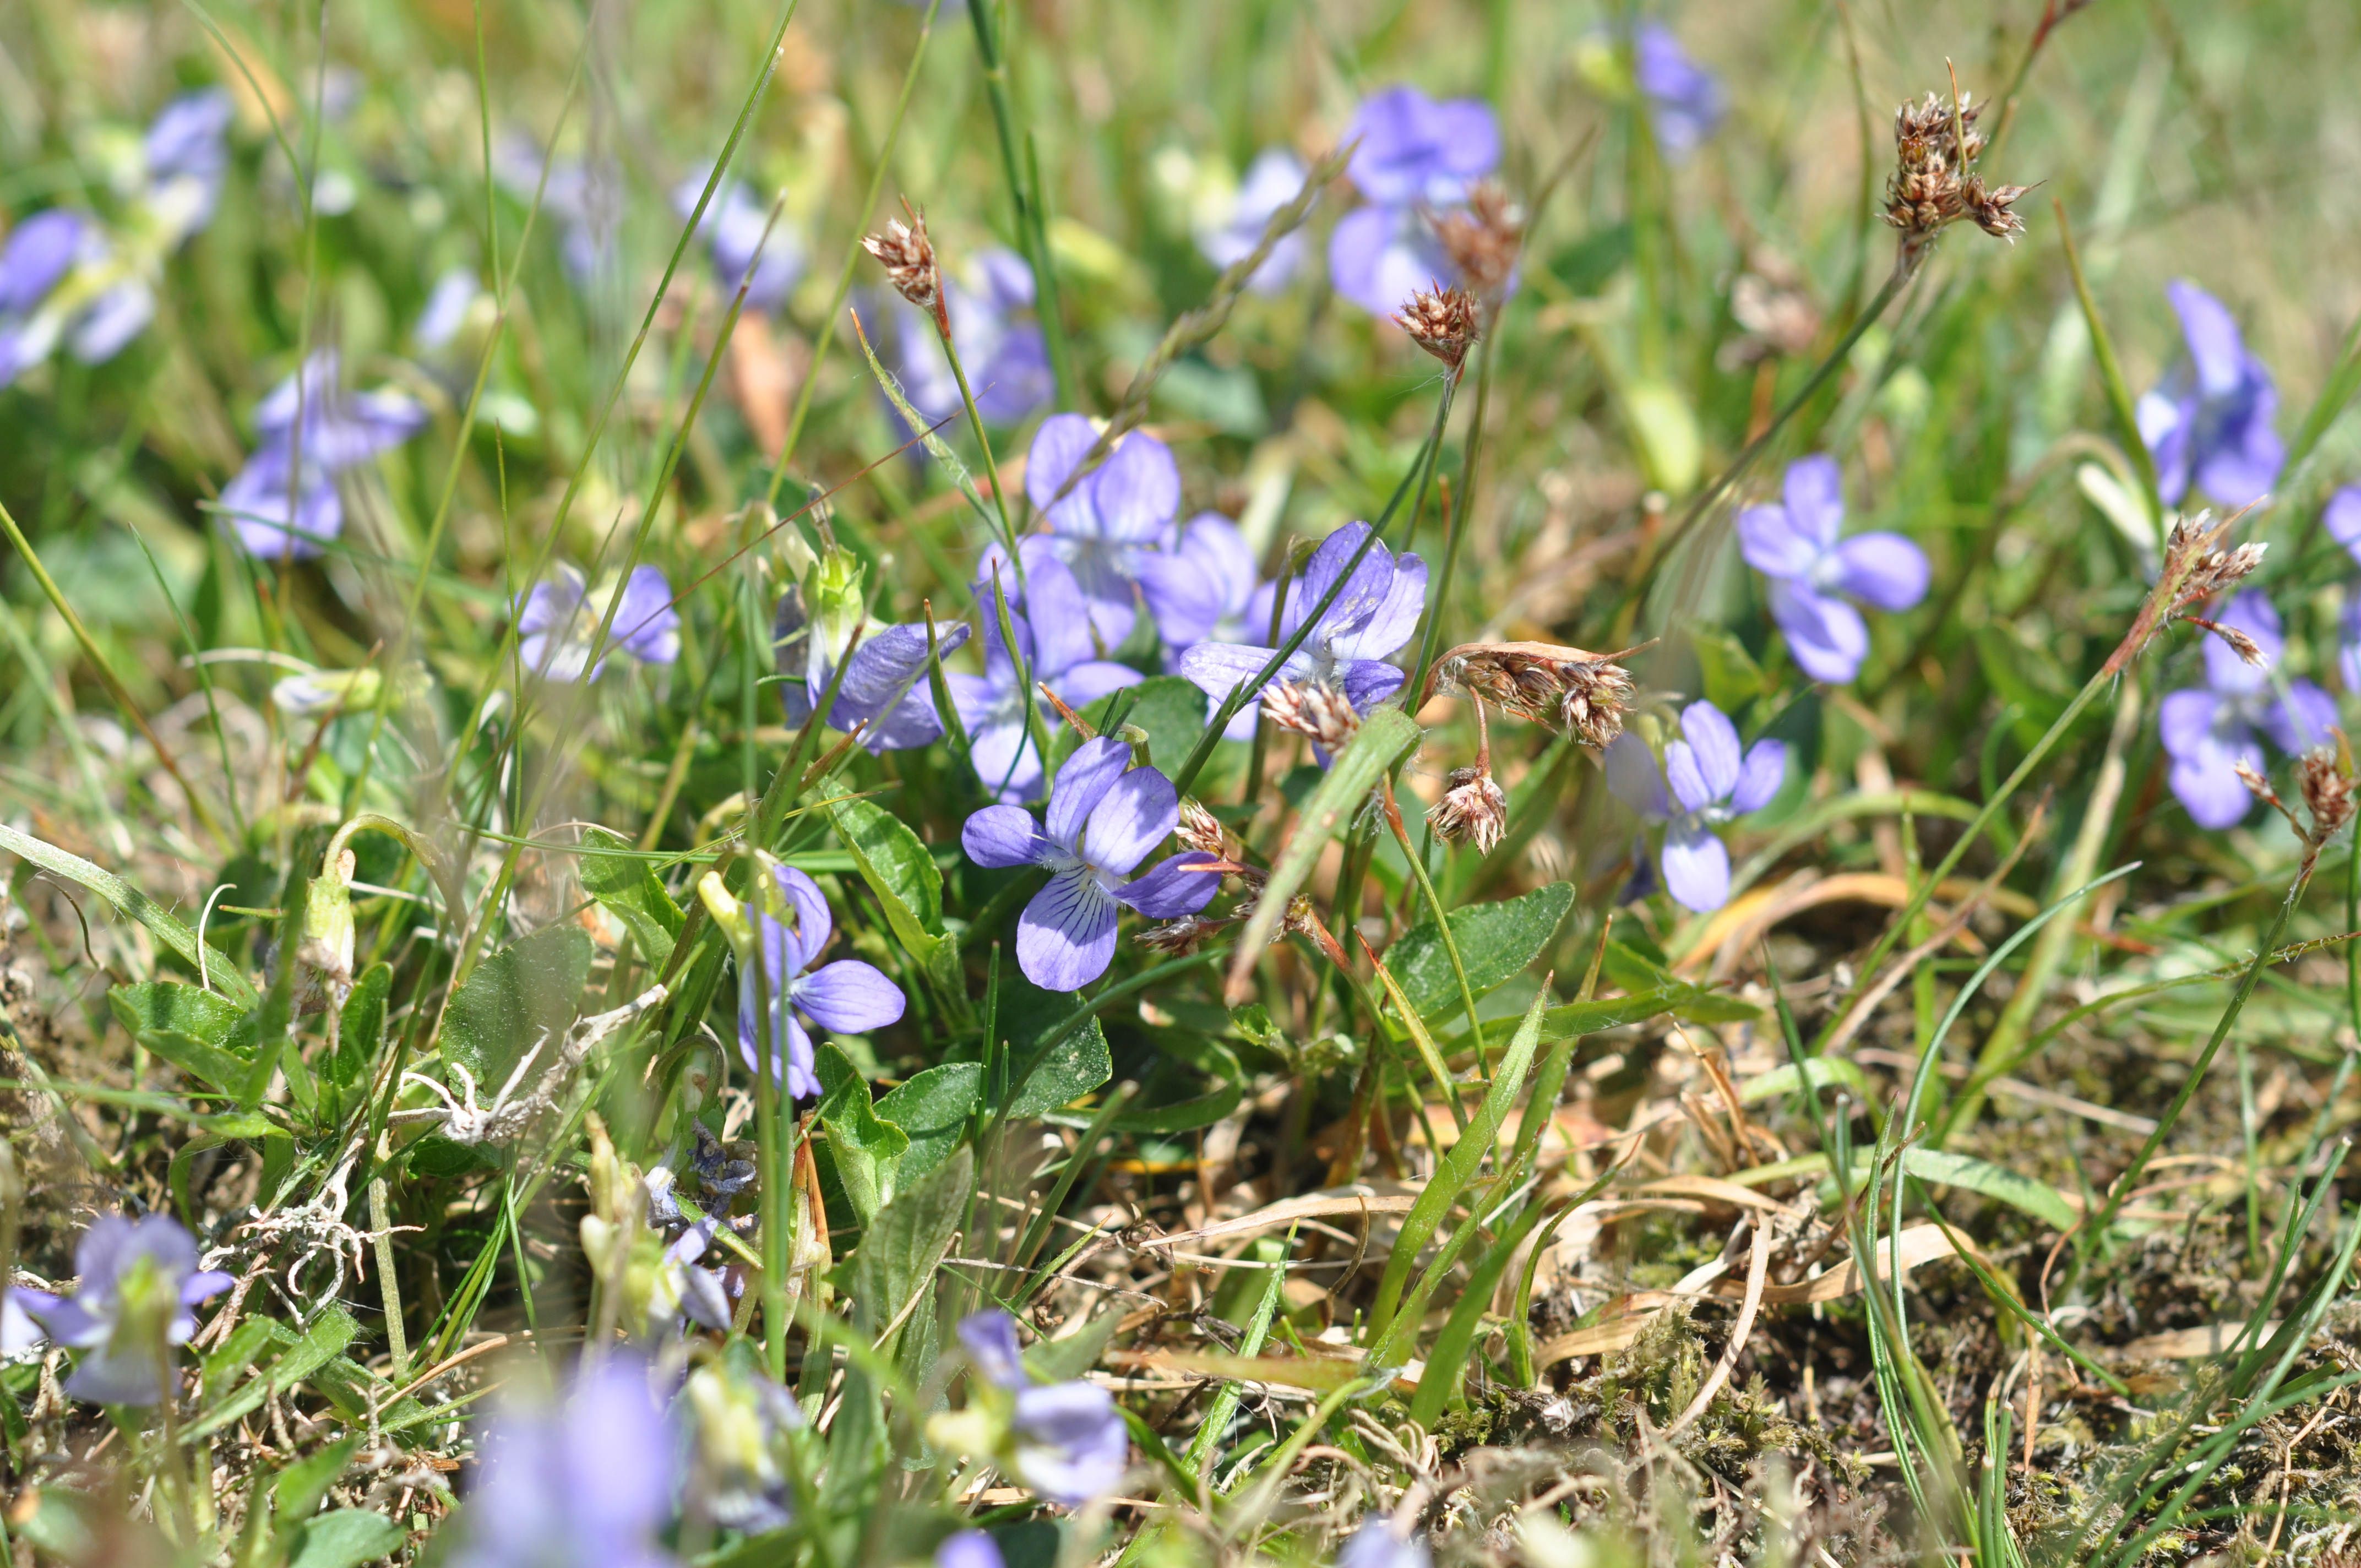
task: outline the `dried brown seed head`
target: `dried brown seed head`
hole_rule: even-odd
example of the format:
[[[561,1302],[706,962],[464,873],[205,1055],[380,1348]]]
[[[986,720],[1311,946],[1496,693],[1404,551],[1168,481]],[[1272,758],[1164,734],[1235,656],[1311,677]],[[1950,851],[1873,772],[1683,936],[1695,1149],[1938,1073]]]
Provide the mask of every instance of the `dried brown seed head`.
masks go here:
[[[1463,365],[1467,352],[1479,334],[1479,310],[1476,297],[1464,287],[1455,286],[1445,289],[1437,284],[1413,294],[1393,319],[1419,346],[1456,372]]]
[[[2319,847],[2354,818],[2356,806],[2352,761],[2341,732],[2335,744],[2314,747],[2300,759],[2297,768],[2299,787],[2312,823],[2308,836],[2312,845]]]
[[[1529,721],[1566,731],[1584,743],[1603,748],[1621,733],[1625,714],[1636,688],[1628,672],[1616,662],[1637,649],[1605,655],[1553,644],[1524,642],[1465,644],[1448,651],[1436,663],[1426,696],[1437,690],[1491,704]]]
[[[1505,296],[1521,251],[1526,216],[1503,188],[1488,180],[1479,182],[1468,194],[1466,206],[1429,219],[1436,238],[1466,286],[1481,301],[1495,305]]]
[[[1448,842],[1472,841],[1479,852],[1488,853],[1497,845],[1508,826],[1506,795],[1488,772],[1477,767],[1454,769],[1448,776],[1449,786],[1442,799],[1427,814],[1436,833]]]
[[[943,330],[949,330],[939,266],[927,231],[922,211],[911,208],[906,203],[911,222],[889,219],[884,231],[863,237],[862,246],[885,268],[890,282],[906,300],[928,313]]]
[[[1228,922],[1197,916],[1190,916],[1147,928],[1137,935],[1134,940],[1137,945],[1149,950],[1173,957],[1183,957],[1194,952],[1203,940]]]
[[[1887,183],[1883,221],[1901,232],[1901,268],[1914,269],[1943,229],[1965,217],[1995,236],[2013,239],[2025,226],[2012,206],[2030,187],[2004,185],[1989,188],[1972,168],[1986,145],[1975,125],[1983,106],[1963,93],[1951,100],[1930,93],[1923,103],[1898,107],[1894,126],[1895,165]]]
[[[1286,680],[1274,683],[1264,696],[1264,714],[1280,727],[1310,737],[1331,753],[1341,749],[1359,729],[1361,721],[1343,690],[1323,683]]]

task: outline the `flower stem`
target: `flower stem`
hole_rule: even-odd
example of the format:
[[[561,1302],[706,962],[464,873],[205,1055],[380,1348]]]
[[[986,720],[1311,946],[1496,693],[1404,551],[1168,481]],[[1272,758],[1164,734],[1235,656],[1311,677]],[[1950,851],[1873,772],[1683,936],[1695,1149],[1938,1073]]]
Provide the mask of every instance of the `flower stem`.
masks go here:
[[[1407,690],[1422,690],[1439,642],[1440,623],[1447,609],[1458,559],[1472,514],[1477,473],[1492,383],[1494,336],[1488,332],[1481,341],[1475,408],[1463,460],[1460,489],[1445,520],[1446,532],[1443,567],[1427,614],[1418,657]]]

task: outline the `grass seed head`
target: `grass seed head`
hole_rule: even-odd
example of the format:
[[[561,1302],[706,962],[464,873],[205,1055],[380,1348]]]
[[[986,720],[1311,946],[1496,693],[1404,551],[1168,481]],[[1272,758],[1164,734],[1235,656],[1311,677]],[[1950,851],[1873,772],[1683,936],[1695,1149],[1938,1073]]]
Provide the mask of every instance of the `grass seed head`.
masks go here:
[[[1456,372],[1461,368],[1469,349],[1479,335],[1480,312],[1476,296],[1462,285],[1446,288],[1438,285],[1415,292],[1393,318],[1420,347]]]

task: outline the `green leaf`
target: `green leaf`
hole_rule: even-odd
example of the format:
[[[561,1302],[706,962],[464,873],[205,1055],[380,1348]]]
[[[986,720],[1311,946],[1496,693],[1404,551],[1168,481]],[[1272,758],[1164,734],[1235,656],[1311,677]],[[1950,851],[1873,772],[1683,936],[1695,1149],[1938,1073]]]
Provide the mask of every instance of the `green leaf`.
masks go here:
[[[577,926],[568,923],[546,927],[486,958],[450,999],[442,1027],[441,1045],[446,1066],[464,1067],[475,1080],[480,1102],[488,1104],[523,1054],[547,1036],[555,1036],[573,1024],[592,957],[590,938]]]
[[[1692,646],[1698,662],[1705,696],[1728,714],[1737,715],[1765,689],[1766,683],[1760,665],[1733,633],[1719,629],[1691,632]]]
[[[907,1189],[880,1210],[851,1262],[849,1293],[853,1297],[855,1327],[873,1341],[881,1341],[922,1288],[929,1288],[961,1221],[972,1189],[973,1163],[970,1153],[962,1147],[928,1177]]]
[[[94,864],[0,823],[0,848],[99,894],[118,910],[137,921],[194,968],[202,968],[207,980],[236,1005],[251,1006],[258,993],[225,954],[207,947],[202,965],[196,938],[189,929],[138,891]]]
[[[354,1568],[390,1556],[401,1548],[405,1539],[404,1531],[381,1513],[363,1508],[339,1508],[312,1519],[302,1525],[289,1568]]]
[[[628,929],[644,959],[660,969],[671,957],[674,943],[683,927],[685,918],[647,861],[635,855],[598,853],[598,849],[628,850],[632,848],[624,839],[603,828],[592,828],[584,831],[577,870],[585,891]]]
[[[1104,1085],[1113,1076],[1113,1062],[1104,1030],[1094,1014],[1074,1027],[1068,1025],[1077,1009],[1077,996],[1042,990],[1017,977],[1003,974],[997,1016],[998,1032],[1009,1053],[1009,1099],[1001,1114],[1011,1119],[1036,1116],[1065,1106]]]
[[[1204,729],[1208,710],[1207,696],[1191,683],[1178,675],[1156,675],[1101,698],[1081,710],[1083,717],[1104,734],[1113,733],[1108,721],[1120,710],[1123,723],[1141,729],[1148,737],[1151,761],[1169,770],[1185,757]],[[1060,762],[1081,743],[1078,733],[1069,728],[1060,729],[1052,751]]]
[[[1799,1076],[1797,1063],[1786,1063],[1749,1080],[1740,1091],[1740,1101],[1749,1104],[1794,1095],[1800,1081],[1807,1080],[1815,1090],[1842,1086],[1867,1100],[1869,1093],[1867,1080],[1858,1066],[1844,1058],[1806,1057],[1801,1065],[1807,1070]]]
[[[844,1190],[864,1228],[873,1223],[881,1206],[893,1198],[900,1162],[911,1145],[903,1129],[877,1116],[866,1081],[836,1045],[821,1043],[815,1052],[816,1069],[823,1090],[817,1113],[827,1134]]]
[[[1706,1022],[1699,1014],[1736,1008],[1738,1018],[1752,1018],[1757,1011],[1749,1003],[1703,987],[1675,981],[1649,987],[1629,995],[1547,1008],[1543,1016],[1543,1036],[1545,1042],[1574,1038],[1669,1014]]]
[[[1044,1383],[1059,1383],[1078,1379],[1097,1363],[1100,1354],[1122,1321],[1121,1311],[1104,1311],[1092,1318],[1075,1332],[1054,1339],[1043,1339],[1024,1350],[1021,1356],[1028,1372]]]
[[[2081,1216],[2079,1211],[2055,1187],[1984,1159],[1916,1147],[1905,1151],[1902,1164],[1905,1174],[1928,1182],[1967,1189],[2015,1208],[2061,1231],[2071,1230]]]
[[[1119,1114],[1105,1127],[1111,1133],[1178,1134],[1213,1125],[1234,1113],[1243,1097],[1242,1085],[1233,1080],[1212,1091],[1184,1101]],[[1056,1124],[1086,1127],[1096,1118],[1077,1113],[1049,1113],[1041,1118]]]
[[[1573,902],[1576,891],[1570,883],[1555,883],[1515,899],[1456,909],[1450,914],[1451,929],[1466,967],[1469,986],[1479,997],[1522,971],[1549,947]],[[1430,920],[1411,928],[1388,948],[1384,959],[1409,1003],[1422,1015],[1435,1015],[1459,1004],[1457,983],[1437,927]]]
[[[1316,864],[1330,839],[1345,828],[1395,761],[1418,743],[1421,733],[1416,723],[1398,707],[1381,707],[1372,712],[1355,734],[1335,755],[1330,770],[1303,807],[1296,828],[1276,859],[1254,914],[1238,940],[1231,981],[1237,982],[1270,941],[1286,909]]]
[[[950,1157],[966,1133],[970,1118],[982,1108],[983,1068],[976,1062],[946,1063],[922,1071],[873,1102],[875,1114],[904,1132],[908,1146],[899,1164],[899,1179],[906,1185],[935,1168]]]
[[[329,1489],[344,1474],[362,1441],[361,1434],[354,1434],[288,1465],[274,1482],[277,1517],[282,1520],[309,1520]]]
[[[151,1031],[173,1030],[213,1047],[222,1047],[244,1014],[244,1009],[200,987],[175,982],[160,981],[116,985],[108,992],[109,1007],[134,1038]]]
[[[358,977],[340,1013],[338,1049],[333,1060],[326,1065],[328,1079],[341,1088],[363,1080],[381,1047],[392,975],[390,965],[380,963],[370,966]]]

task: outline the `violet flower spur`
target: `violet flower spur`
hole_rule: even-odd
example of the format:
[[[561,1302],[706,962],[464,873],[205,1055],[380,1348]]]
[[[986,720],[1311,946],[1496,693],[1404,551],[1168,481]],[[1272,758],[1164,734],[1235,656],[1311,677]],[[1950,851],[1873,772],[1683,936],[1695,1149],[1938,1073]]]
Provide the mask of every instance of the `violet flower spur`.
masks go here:
[[[2220,637],[2206,637],[2202,651],[2206,685],[2169,693],[2159,709],[2159,736],[2165,751],[2173,760],[2169,785],[2200,828],[2226,828],[2243,820],[2255,802],[2237,772],[2241,763],[2259,773],[2266,762],[2257,729],[2282,753],[2296,754],[2329,740],[2338,718],[2334,700],[2310,679],[2287,679],[2282,694],[2273,674],[2285,649],[2281,622],[2272,605],[2260,593],[2240,592],[2216,620],[2252,639],[2263,662],[2249,665]]]
[[[497,1408],[482,1436],[482,1475],[467,1497],[463,1513],[464,1541],[448,1560],[451,1568],[670,1568],[675,1560],[657,1540],[672,1514],[680,1464],[678,1437],[650,1391],[648,1368],[630,1354],[616,1354],[581,1372],[562,1407],[511,1399]]]
[[[1016,952],[1020,970],[1035,985],[1055,992],[1075,992],[1104,972],[1115,952],[1118,905],[1161,921],[1202,910],[1218,888],[1219,875],[1191,868],[1219,862],[1197,850],[1169,858],[1136,880],[1127,875],[1173,829],[1179,818],[1178,795],[1166,776],[1153,767],[1129,768],[1130,750],[1121,741],[1103,736],[1084,742],[1059,770],[1041,827],[1021,806],[990,806],[970,816],[961,840],[972,861],[984,867],[1041,866],[1051,875],[1019,916]]]
[[[1252,254],[1270,219],[1298,195],[1308,171],[1301,159],[1282,146],[1262,149],[1240,183],[1197,214],[1191,232],[1200,251],[1215,268],[1226,269]],[[1246,283],[1252,291],[1269,296],[1284,290],[1302,266],[1304,237],[1300,229],[1282,236]]]
[[[232,1286],[232,1277],[218,1271],[201,1271],[195,1242],[185,1229],[166,1215],[151,1214],[137,1222],[116,1215],[102,1215],[86,1231],[76,1247],[77,1292],[68,1299],[16,1288],[9,1292],[16,1306],[41,1324],[59,1344],[80,1352],[64,1390],[75,1398],[100,1404],[153,1405],[165,1397],[170,1381],[168,1345],[185,1344],[196,1331],[192,1305]]]
[[[2168,295],[2180,320],[2189,356],[2139,400],[2135,413],[2141,436],[2153,455],[2162,500],[2177,505],[2193,487],[2224,506],[2242,507],[2259,500],[2274,485],[2285,457],[2285,446],[2272,427],[2279,401],[2269,368],[2246,350],[2235,320],[2217,300],[2184,279],[2168,285]]]
[[[957,1331],[972,1365],[988,1386],[1012,1399],[1008,1425],[1018,1477],[1043,1497],[1070,1508],[1080,1508],[1112,1493],[1129,1463],[1129,1432],[1108,1390],[1080,1379],[1044,1386],[1033,1383],[1017,1353],[1014,1327],[1005,1311],[985,1310],[961,1321]]]
[[[1096,656],[1086,602],[1071,574],[1051,551],[1048,537],[1036,533],[1019,542],[1026,575],[1022,593],[997,546],[984,552],[984,576],[975,589],[983,631],[984,674],[950,673],[945,676],[952,702],[969,736],[972,762],[983,786],[1006,804],[1038,798],[1043,776],[1042,762],[1029,732],[1027,703],[1041,704],[1038,686],[1046,685],[1076,711],[1114,691],[1142,681],[1139,671]],[[994,597],[995,580],[1017,642],[1015,659],[1003,641]],[[1025,687],[1017,659],[1035,685]]]
[[[338,355],[323,349],[265,397],[255,413],[261,444],[223,490],[217,506],[247,552],[261,559],[317,557],[325,543],[340,536],[345,513],[335,477],[408,441],[427,422],[424,407],[392,387],[355,393],[337,388]]]
[[[1043,422],[1029,448],[1025,481],[1028,499],[1045,513],[1052,549],[1068,565],[1088,604],[1091,624],[1103,645],[1111,651],[1130,633],[1137,617],[1137,562],[1165,533],[1177,514],[1180,498],[1180,476],[1170,448],[1154,437],[1137,430],[1126,435],[1097,468],[1066,489],[1067,481],[1098,438],[1098,429],[1081,414],[1060,413]]]
[[[945,269],[941,287],[953,338],[982,418],[994,425],[1013,424],[1028,416],[1054,395],[1055,385],[1041,326],[1025,316],[1035,305],[1035,282],[1028,263],[1012,251],[994,247],[971,258],[966,280]],[[929,315],[896,294],[886,296],[885,312],[893,324],[892,362],[910,402],[930,420],[950,419],[963,408],[958,382]]]
[[[1410,85],[1397,85],[1374,93],[1358,107],[1342,139],[1358,142],[1346,170],[1369,204],[1347,214],[1332,232],[1329,251],[1331,279],[1338,293],[1380,318],[1389,316],[1417,290],[1456,276],[1422,213],[1465,201],[1469,186],[1497,167],[1501,150],[1498,125],[1489,105],[1472,98],[1437,103]]]
[[[595,592],[588,591],[580,570],[561,564],[554,579],[534,586],[518,614],[519,658],[525,668],[547,680],[568,683],[580,679],[590,661],[591,646],[615,589],[611,578]],[[609,655],[618,649],[644,663],[670,664],[678,658],[680,616],[672,607],[669,582],[657,567],[642,565],[626,580],[593,679],[607,674]]]
[[[1396,555],[1380,542],[1372,546],[1337,598],[1272,678],[1336,686],[1358,714],[1394,693],[1407,677],[1384,660],[1410,641],[1424,608],[1428,567],[1413,552]],[[1356,521],[1334,531],[1314,552],[1298,580],[1290,585],[1280,617],[1280,641],[1289,641],[1319,606],[1370,532],[1368,523]],[[1204,641],[1183,652],[1179,672],[1219,702],[1240,683],[1255,679],[1278,651],[1272,647]],[[1247,694],[1257,700],[1267,686]],[[1255,632],[1249,607],[1248,632]]]
[[[1814,680],[1839,685],[1852,681],[1869,651],[1868,627],[1851,599],[1890,611],[1908,610],[1925,597],[1930,577],[1929,565],[1918,545],[1898,533],[1880,531],[1839,540],[1844,511],[1840,471],[1834,457],[1817,454],[1791,464],[1784,477],[1784,504],[1757,506],[1741,510],[1736,525],[1744,558],[1770,579],[1770,610],[1787,639],[1797,663]]]
[[[795,922],[790,925],[762,910],[759,899],[748,903],[757,929],[752,963],[741,959],[738,1025],[741,1056],[751,1069],[761,1070],[763,995],[768,995],[773,1079],[785,1083],[791,1098],[818,1096],[821,1088],[815,1072],[813,1047],[801,1017],[830,1032],[858,1036],[899,1021],[906,1006],[904,993],[880,970],[861,959],[840,959],[806,973],[826,948],[832,934],[832,916],[823,894],[808,875],[790,866],[773,863],[772,873]]]
[[[866,622],[858,568],[844,553],[831,551],[829,559],[787,586],[775,609],[773,633],[777,666],[789,682],[780,689],[784,714],[789,727],[800,727],[809,718],[812,704],[827,692],[848,647],[851,658],[826,719],[829,727],[849,733],[862,725],[861,742],[871,753],[929,746],[945,732],[928,682],[928,632],[923,622],[879,625]],[[944,657],[966,643],[972,629],[961,622],[938,627],[935,646]]]
[[[1694,62],[1670,30],[1659,22],[1642,19],[1634,29],[1632,43],[1634,82],[1647,105],[1649,120],[1659,145],[1675,160],[1683,159],[1714,132],[1726,112],[1725,96],[1718,78]]]
[[[1667,822],[1662,853],[1664,885],[1678,904],[1697,913],[1719,908],[1728,901],[1730,868],[1728,851],[1716,828],[1762,808],[1775,796],[1784,778],[1785,747],[1778,739],[1761,739],[1742,753],[1735,726],[1713,703],[1699,699],[1682,711],[1679,737],[1667,743],[1662,773],[1645,741],[1628,729],[1609,747],[1605,766],[1611,793],[1643,817]]]

